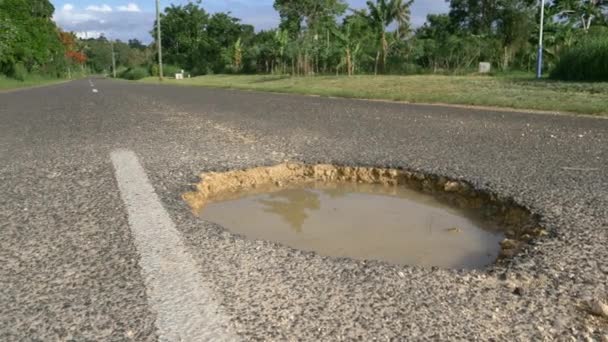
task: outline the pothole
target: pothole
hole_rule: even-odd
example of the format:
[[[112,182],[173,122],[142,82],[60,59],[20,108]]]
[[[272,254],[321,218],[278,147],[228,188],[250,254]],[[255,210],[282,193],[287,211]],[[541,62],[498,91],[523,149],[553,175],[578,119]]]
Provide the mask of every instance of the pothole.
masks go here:
[[[430,266],[449,268],[482,268],[500,258],[512,257],[526,242],[546,233],[529,212],[511,201],[500,200],[495,196],[477,191],[466,183],[404,170],[326,165],[306,165],[289,163],[275,166],[201,175],[201,182],[196,185],[196,190],[183,196],[195,213],[203,219],[214,222],[235,233],[251,239],[274,241],[298,249],[317,252],[322,255],[384,261],[395,264]]]

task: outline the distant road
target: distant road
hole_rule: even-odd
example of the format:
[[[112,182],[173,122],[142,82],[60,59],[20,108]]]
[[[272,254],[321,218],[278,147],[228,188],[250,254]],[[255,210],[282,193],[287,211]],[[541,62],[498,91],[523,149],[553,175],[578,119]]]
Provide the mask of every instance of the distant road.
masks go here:
[[[581,308],[584,299],[608,297],[608,119],[505,112],[199,88],[162,86],[92,78],[32,89],[0,94],[0,340],[132,340],[136,341],[263,340],[286,341],[377,340],[552,340],[560,337],[599,338],[608,333],[607,321],[588,316]],[[464,179],[478,187],[512,197],[544,217],[544,223],[554,236],[533,244],[509,266],[494,267],[491,271],[448,271],[328,258],[264,242],[246,241],[193,216],[180,198],[201,172],[275,164],[285,160],[346,164],[404,167]]]

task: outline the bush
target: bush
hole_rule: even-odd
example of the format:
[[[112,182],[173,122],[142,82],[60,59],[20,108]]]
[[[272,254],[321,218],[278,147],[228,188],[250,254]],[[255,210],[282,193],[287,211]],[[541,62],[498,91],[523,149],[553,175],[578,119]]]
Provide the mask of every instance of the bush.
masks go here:
[[[180,73],[182,69],[183,68],[173,65],[167,64],[163,64],[163,75],[166,77],[174,77],[176,73]],[[150,66],[149,70],[151,75],[154,76],[158,76],[159,74],[159,69],[158,64],[154,64]]]
[[[608,35],[593,35],[583,39],[576,45],[565,51],[559,56],[559,60],[551,73],[551,78],[570,81],[608,81]]]
[[[129,80],[139,80],[144,78],[150,76],[150,74],[147,68],[141,67],[133,67],[135,68],[130,68],[120,74],[120,78],[123,78]]]
[[[13,66],[12,71],[10,76],[15,79],[20,81],[24,81],[27,77],[28,73],[26,68],[25,67],[22,63],[17,63]]]
[[[400,75],[415,75],[423,73],[424,70],[419,66],[415,64],[406,62],[398,64],[387,66],[387,74]]]
[[[176,73],[180,73],[182,69],[183,68],[173,65],[163,65],[163,72],[165,77],[174,77]]]
[[[158,64],[151,64],[149,68],[149,73],[152,75],[150,76],[158,77],[159,73],[159,68]]]

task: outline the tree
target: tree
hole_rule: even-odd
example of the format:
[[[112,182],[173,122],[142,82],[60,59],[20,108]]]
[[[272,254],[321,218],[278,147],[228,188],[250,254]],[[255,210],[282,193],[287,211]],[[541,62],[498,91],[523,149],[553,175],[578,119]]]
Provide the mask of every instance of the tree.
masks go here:
[[[281,18],[281,28],[287,30],[295,37],[294,33],[298,34],[303,26],[313,31],[329,21],[334,22],[336,17],[344,14],[348,7],[344,0],[275,0],[274,4],[274,8],[278,11]]]
[[[429,15],[425,24],[412,34],[410,24],[410,8],[413,0],[367,0],[365,8],[347,13],[347,0],[274,0],[274,6],[281,19],[279,28],[258,32],[229,13],[208,14],[201,6],[201,1],[191,1],[185,5],[167,7],[162,15],[162,30],[165,61],[170,68],[187,70],[193,75],[230,72],[250,73],[255,72],[307,75],[325,74],[335,72],[351,75],[362,72],[375,73],[410,73],[427,69],[436,72],[472,72],[479,61],[487,61],[506,70],[518,68],[530,71],[535,61],[538,42],[539,16],[538,0],[449,0],[450,13]],[[577,45],[583,32],[596,32],[595,26],[606,26],[607,0],[551,0],[546,7],[545,38],[546,63],[550,68],[564,51]],[[133,68],[153,62],[154,55],[138,40],[129,40],[128,44],[117,42],[115,46],[119,66]],[[110,55],[107,41],[84,41],[89,65],[97,69],[107,69]],[[15,18],[0,14],[0,37],[7,37],[0,42],[0,51],[12,51],[11,56],[19,53],[14,47],[15,38],[11,27],[17,26]],[[31,0],[0,0],[24,3]],[[0,63],[5,63],[6,57],[0,55]],[[48,15],[43,6],[40,14]],[[27,6],[25,12],[33,13]]]
[[[560,17],[568,20],[573,25],[575,25],[583,29],[586,34],[588,32],[594,20],[597,20],[605,24],[605,15],[604,11],[608,8],[608,1],[602,0],[555,0],[554,6],[557,10]]]
[[[211,67],[214,73],[220,73],[232,68],[233,64],[233,54],[235,43],[241,39],[241,37],[253,32],[253,27],[241,24],[240,19],[233,17],[227,13],[215,13],[210,19],[205,30],[208,36],[208,46],[207,55],[213,62]],[[242,44],[239,48],[243,49]]]
[[[447,57],[453,54],[447,47],[449,41],[455,34],[451,19],[447,14],[429,14],[425,23],[422,27],[417,30],[416,34],[418,49],[417,58],[419,64],[431,69],[435,72],[440,68],[444,68],[452,63]]]
[[[0,54],[0,72],[11,75],[17,62],[31,72],[50,74],[58,76],[64,72],[65,68],[64,49],[59,38],[59,30],[51,19],[54,9],[53,5],[47,0],[0,0],[0,38]]]
[[[111,69],[112,63],[112,52],[110,42],[103,36],[96,38],[92,38],[81,41],[82,47],[82,51],[87,55],[88,65],[93,73],[107,73]]]
[[[276,41],[277,31],[275,30],[264,31],[264,30],[254,35],[254,37],[250,40],[251,48],[247,49],[245,53],[246,59],[250,60],[249,67],[250,65],[250,71],[270,73],[273,72],[272,68],[273,62],[279,58],[277,51],[279,51]]]
[[[7,72],[8,66],[12,66],[15,61],[15,50],[17,42],[18,32],[17,26],[13,23],[11,19],[7,17],[2,13],[0,11],[0,73]]]
[[[146,49],[146,47],[142,42],[137,39],[129,39],[128,42],[128,46],[132,49],[142,50],[142,51]]]
[[[184,6],[178,6],[172,5],[164,10],[161,16],[162,45],[164,50],[164,59],[165,63],[179,66],[190,71],[194,74],[205,74],[214,61],[209,59],[206,52],[209,50],[209,37],[205,30],[209,20],[209,16],[204,9],[199,7],[196,3],[189,3]],[[155,37],[156,27],[156,22],[151,33]]]
[[[344,50],[344,54],[341,62],[336,69],[338,69],[345,66],[348,76],[352,76],[355,72],[357,60],[357,56],[358,56],[361,50],[361,44],[357,42],[354,36],[350,25],[345,25],[341,31],[335,29],[333,33],[335,35]]]
[[[51,18],[54,12],[54,7],[49,1],[45,0],[27,0],[27,5],[29,12],[31,16],[40,18],[49,19]]]
[[[240,37],[235,43],[233,47],[233,56],[232,67],[234,72],[239,72],[242,70],[243,64],[243,48],[242,43]]]
[[[240,38],[242,51],[254,35],[254,27],[241,24],[240,19],[234,17],[227,13],[216,13],[210,16],[200,5],[200,0],[183,6],[177,6],[173,5],[165,9],[161,16],[163,23],[161,27],[165,62],[187,70],[192,74],[197,75],[206,74],[211,72],[218,73],[229,71],[233,68],[233,55],[235,44]],[[154,30],[151,34],[155,37]]]
[[[344,0],[275,0],[274,7],[279,13],[281,20],[280,29],[289,32],[289,36],[293,53],[292,64],[292,72],[307,75],[321,72],[322,65],[327,65],[327,59],[330,55],[327,48],[327,38],[336,26],[336,17],[345,13],[348,7]]]
[[[459,28],[464,31],[477,35],[484,34],[488,34],[492,31],[492,27],[498,15],[499,3],[500,0],[450,0],[450,8],[449,15],[452,22]]]
[[[509,0],[502,0],[499,5],[497,23],[497,34],[502,41],[503,50],[502,67],[504,70],[508,69],[515,54],[526,47],[529,41],[530,35],[533,31],[534,26],[536,22],[534,14],[536,10],[534,1]]]
[[[410,21],[410,7],[414,0],[408,0],[404,2],[404,0],[376,0],[375,2],[368,0],[366,3],[369,11],[368,19],[369,18],[371,27],[375,30],[378,38],[378,48],[376,58],[375,74],[378,74],[378,64],[382,59],[382,69],[385,70],[389,49],[389,43],[387,31],[389,26],[395,22],[397,23],[397,39],[409,29]]]
[[[83,52],[79,51],[81,49],[77,43],[77,38],[74,33],[60,31],[59,34],[60,40],[64,47],[65,51],[65,56],[67,63],[68,77],[71,78],[72,76],[72,66],[79,66],[84,72],[84,65],[87,60],[87,56]]]
[[[289,34],[287,30],[278,29],[275,33],[274,41],[277,49],[278,56],[281,66],[281,73],[285,73],[285,64],[286,66],[285,57],[286,52],[289,42]]]
[[[81,66],[85,64],[87,60],[87,56],[83,53],[78,51],[69,51],[65,54],[71,62],[75,64],[81,65]]]

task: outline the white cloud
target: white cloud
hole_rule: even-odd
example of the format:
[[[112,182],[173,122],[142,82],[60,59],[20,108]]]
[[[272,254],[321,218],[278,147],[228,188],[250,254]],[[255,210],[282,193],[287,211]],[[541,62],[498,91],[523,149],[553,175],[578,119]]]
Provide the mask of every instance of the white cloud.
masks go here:
[[[68,3],[63,6],[61,10],[55,12],[53,18],[56,22],[61,23],[69,24],[73,25],[95,19],[92,14],[78,11],[76,9],[72,4]]]
[[[118,11],[125,12],[141,12],[141,10],[137,4],[133,3],[129,3],[125,6],[118,6],[117,9]]]
[[[87,11],[98,12],[106,13],[111,12],[112,12],[112,8],[108,5],[107,4],[103,4],[98,6],[96,5],[91,5],[86,8]]]
[[[153,26],[154,18],[153,13],[141,11],[137,5],[133,4],[127,4],[124,10],[120,11],[105,4],[78,7],[78,5],[66,4],[55,12],[53,19],[62,29],[66,31],[75,32],[79,37],[86,38],[94,38],[98,37],[102,34],[111,39],[120,39],[124,41],[135,38],[141,41],[150,41],[152,37],[149,32]]]
[[[78,32],[75,32],[75,33],[78,38],[85,39],[94,38],[98,38],[103,35],[103,32],[97,31],[82,31]]]

